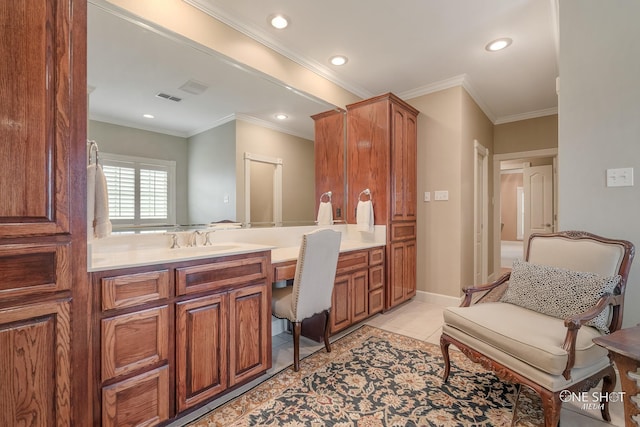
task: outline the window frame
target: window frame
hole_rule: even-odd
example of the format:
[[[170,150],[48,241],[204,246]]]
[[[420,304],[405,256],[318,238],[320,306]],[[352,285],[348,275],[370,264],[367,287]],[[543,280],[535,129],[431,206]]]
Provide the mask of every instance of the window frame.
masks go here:
[[[134,191],[134,219],[118,219],[110,218],[114,229],[130,227],[135,227],[165,225],[176,225],[176,161],[110,153],[100,152],[100,159],[99,163],[103,166],[130,167],[134,169],[135,182]],[[166,171],[168,180],[167,184],[167,218],[153,219],[142,219],[140,211],[141,198],[140,179],[140,169],[151,170],[159,170]]]

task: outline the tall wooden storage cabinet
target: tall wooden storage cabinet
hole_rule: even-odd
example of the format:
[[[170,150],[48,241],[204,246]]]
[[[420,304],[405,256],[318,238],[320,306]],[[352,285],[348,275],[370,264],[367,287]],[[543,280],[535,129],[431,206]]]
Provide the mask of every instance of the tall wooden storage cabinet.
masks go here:
[[[386,253],[387,277],[385,291],[385,308],[390,308],[414,296],[416,292],[416,218],[417,201],[416,194],[417,177],[416,170],[417,135],[417,110],[394,95],[389,93],[347,106],[346,120],[347,124],[347,171],[346,176],[348,192],[346,199],[347,223],[356,224],[356,209],[360,193],[366,189],[370,190],[374,208],[375,224],[387,225],[387,242]]]
[[[49,426],[90,425],[87,406],[73,403],[89,395],[88,373],[88,291],[86,265],[86,206],[85,202],[86,110],[86,2],[70,0],[3,1],[0,10],[0,51],[4,52],[0,67],[0,90],[3,100],[0,107],[0,426],[30,425]]]
[[[314,154],[315,158],[315,191],[316,199],[315,212],[318,211],[320,200],[327,201],[322,195],[331,190],[332,196],[333,219],[337,222],[344,222],[345,218],[344,210],[345,138],[345,111],[341,109],[335,109],[312,116],[315,128]]]

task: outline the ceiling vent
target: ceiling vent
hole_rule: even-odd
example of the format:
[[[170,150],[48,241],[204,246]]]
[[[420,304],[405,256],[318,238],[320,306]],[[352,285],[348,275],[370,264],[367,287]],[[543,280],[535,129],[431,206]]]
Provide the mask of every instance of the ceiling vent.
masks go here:
[[[156,97],[163,98],[171,101],[178,102],[182,101],[182,98],[177,97],[164,93],[160,92],[156,94]]]
[[[190,79],[185,83],[181,86],[178,88],[181,90],[191,94],[198,95],[199,95],[205,91],[208,87],[206,84]]]

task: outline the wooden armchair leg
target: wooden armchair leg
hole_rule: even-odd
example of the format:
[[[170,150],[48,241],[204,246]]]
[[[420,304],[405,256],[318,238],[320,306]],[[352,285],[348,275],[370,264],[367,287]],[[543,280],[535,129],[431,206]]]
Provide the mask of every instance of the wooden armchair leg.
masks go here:
[[[327,352],[331,352],[331,346],[329,341],[330,323],[331,318],[330,314],[330,310],[325,310],[325,318],[324,337],[324,341],[325,347]]]
[[[538,390],[541,397],[544,415],[545,427],[556,427],[559,425],[561,408],[562,403],[560,397],[560,392],[554,392],[543,390]]]
[[[294,371],[299,372],[299,353],[301,329],[301,322],[293,322],[293,333],[294,355]]]
[[[609,396],[614,390],[616,383],[616,374],[612,365],[607,370],[606,374],[603,378],[602,392],[602,396]],[[601,408],[601,413],[603,420],[610,422],[611,418],[609,411],[609,402],[606,398]]]
[[[444,359],[444,363],[443,382],[447,382],[450,371],[450,367],[449,348],[450,342],[446,340],[444,335],[441,335],[440,341],[441,351]]]

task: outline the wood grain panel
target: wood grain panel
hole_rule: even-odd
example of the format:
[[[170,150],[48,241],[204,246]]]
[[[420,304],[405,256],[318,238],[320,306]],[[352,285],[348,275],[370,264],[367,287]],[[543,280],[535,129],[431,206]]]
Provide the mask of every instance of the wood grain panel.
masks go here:
[[[177,303],[176,308],[176,381],[178,410],[182,411],[213,397],[225,390],[228,386],[228,294],[217,294]]]
[[[169,349],[168,338],[169,340],[168,306],[163,306],[103,319],[101,323],[102,357],[102,381],[108,380],[159,363],[168,358]]]
[[[168,270],[155,271],[102,278],[102,309],[107,310],[135,306],[147,302],[163,299],[169,297],[169,288],[170,278]]]
[[[384,288],[379,288],[369,292],[369,314],[372,315],[381,312],[384,308]]]
[[[273,280],[276,281],[289,280],[294,278],[297,264],[297,261],[290,261],[286,262],[273,264],[273,269],[274,271],[273,276]]]
[[[417,220],[417,203],[418,199],[417,194],[417,115],[413,114],[407,114],[405,124],[405,163],[404,168],[405,172],[404,189],[405,195],[404,220]]]
[[[384,275],[385,270],[383,265],[380,265],[369,268],[369,290],[377,289],[383,287],[385,282],[385,273]]]
[[[338,109],[312,116],[315,122],[315,142],[314,147],[315,151],[316,203],[315,207],[317,213],[321,195],[328,191],[332,192],[333,219],[337,221],[344,220],[344,164],[345,140],[344,125],[345,121],[344,110]]]
[[[337,266],[337,274],[340,275],[353,271],[364,268],[368,267],[369,263],[369,251],[364,250],[362,251],[357,251],[341,253],[339,256]]]
[[[70,399],[70,303],[67,301],[36,304],[12,309],[0,310],[0,377],[2,381],[0,388],[0,426],[19,426],[23,425],[44,426],[51,425],[64,426],[69,425],[71,416]]]
[[[369,298],[368,270],[363,270],[353,274],[351,280],[351,322],[354,323],[361,321],[369,316],[369,310],[368,306]]]
[[[255,257],[228,259],[212,263],[180,268],[176,268],[176,286],[178,295],[183,295],[210,290],[214,290],[234,285],[242,284],[247,282],[266,278],[269,273],[267,269],[267,260],[266,256]]]
[[[416,222],[400,222],[396,223],[392,223],[390,229],[391,237],[391,241],[407,240],[416,238],[416,230],[417,226]]]
[[[383,263],[385,258],[385,248],[383,247],[379,247],[381,248],[377,248],[370,250],[369,261],[369,265],[374,266],[372,265],[377,265]]]
[[[139,426],[152,426],[157,425],[169,418],[169,369],[166,365],[102,389],[102,427]]]
[[[390,166],[389,152],[390,124],[390,108],[388,102],[379,102],[376,98],[347,106],[347,179],[348,185],[347,204],[347,223],[356,224],[356,210],[359,193],[368,187],[371,191],[371,197],[373,201],[375,224],[385,224],[388,219],[389,180]]]
[[[337,276],[335,280],[332,296],[331,333],[334,333],[349,326],[351,322],[350,291],[350,276],[346,275],[342,276]]]
[[[0,109],[2,140],[0,147],[0,201],[0,236],[20,236],[49,234],[69,231],[69,173],[67,166],[71,131],[70,127],[71,97],[69,70],[71,60],[69,27],[71,18],[71,7],[68,0],[3,2],[0,11],[0,52],[13,52],[11,59],[0,62],[0,87],[3,97]]]
[[[230,375],[229,379],[230,387],[238,384],[249,378],[267,370],[269,359],[268,355],[271,351],[270,331],[269,327],[271,323],[270,307],[268,299],[267,285],[263,284],[251,286],[234,291],[230,293],[230,312],[229,316],[230,326]]]
[[[21,244],[0,246],[0,296],[6,298],[27,295],[47,293],[68,289],[71,287],[71,274],[69,261],[70,244],[55,244]]]

